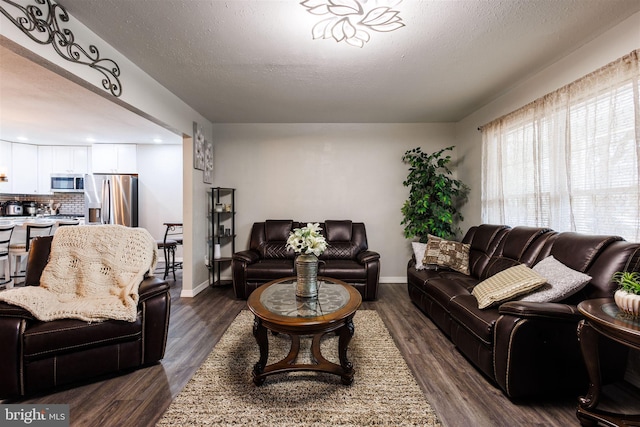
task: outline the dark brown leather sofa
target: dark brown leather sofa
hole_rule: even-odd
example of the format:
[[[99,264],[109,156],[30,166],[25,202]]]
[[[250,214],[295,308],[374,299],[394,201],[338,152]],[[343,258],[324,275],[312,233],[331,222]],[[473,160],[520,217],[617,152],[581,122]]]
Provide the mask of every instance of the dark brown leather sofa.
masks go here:
[[[616,286],[610,282],[613,273],[620,270],[637,270],[640,266],[640,244],[627,242],[616,236],[585,235],[571,232],[559,233],[546,228],[514,227],[484,224],[470,229],[461,241],[470,244],[470,276],[444,269],[434,270],[416,270],[414,258],[409,261],[407,273],[409,297],[442,331],[468,360],[511,399],[559,394],[586,392],[588,380],[576,333],[577,325],[581,317],[575,305],[585,299],[612,296]],[[479,309],[477,299],[470,293],[479,282],[505,269],[521,263],[530,267],[550,255],[572,269],[588,274],[592,279],[580,292],[558,303],[510,301],[493,308]],[[601,339],[603,376],[605,382],[621,379],[624,373],[627,350],[614,342]]]
[[[15,398],[32,394],[77,382],[82,382],[110,374],[122,373],[143,366],[155,363],[163,358],[165,349],[169,321],[170,303],[169,285],[165,281],[151,277],[143,280],[139,287],[138,315],[135,322],[111,320],[91,323],[73,319],[63,319],[46,322],[36,320],[27,310],[0,301],[0,379],[0,399]],[[39,285],[41,274],[48,260],[52,236],[38,238],[32,241],[27,267],[26,285]]]
[[[295,228],[303,227],[307,224],[290,220],[268,220],[253,224],[250,238],[249,249],[235,253],[232,260],[233,287],[236,297],[245,299],[259,286],[272,280],[295,275],[294,268],[295,252],[286,249],[286,242],[291,231]],[[326,220],[320,226],[329,246],[320,256],[319,275],[343,280],[356,288],[361,294],[364,300],[373,300],[377,298],[380,264],[379,253],[368,250],[365,224],[358,222],[346,220]]]

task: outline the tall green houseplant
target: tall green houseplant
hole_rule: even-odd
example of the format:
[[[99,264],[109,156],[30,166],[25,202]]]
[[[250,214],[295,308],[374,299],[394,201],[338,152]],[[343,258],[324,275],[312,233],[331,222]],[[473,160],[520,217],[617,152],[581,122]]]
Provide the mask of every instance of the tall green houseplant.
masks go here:
[[[447,239],[455,236],[458,231],[457,223],[463,219],[458,207],[466,201],[469,188],[459,180],[451,178],[452,173],[448,166],[451,161],[451,156],[444,153],[453,150],[454,145],[431,154],[424,153],[420,147],[406,151],[402,159],[404,163],[409,165],[409,174],[403,185],[410,188],[409,199],[405,202],[401,210],[404,218],[401,223],[404,227],[404,234],[406,238],[412,238],[419,237],[421,241],[426,242],[428,234],[430,234]]]

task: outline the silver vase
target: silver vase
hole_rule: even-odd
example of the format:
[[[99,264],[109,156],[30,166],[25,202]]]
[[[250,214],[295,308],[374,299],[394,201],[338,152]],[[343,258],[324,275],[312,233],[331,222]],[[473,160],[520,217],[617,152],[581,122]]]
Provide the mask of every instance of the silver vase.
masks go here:
[[[313,254],[301,254],[296,259],[297,280],[296,289],[296,296],[306,298],[317,297],[318,293],[317,279],[318,267],[318,258]]]

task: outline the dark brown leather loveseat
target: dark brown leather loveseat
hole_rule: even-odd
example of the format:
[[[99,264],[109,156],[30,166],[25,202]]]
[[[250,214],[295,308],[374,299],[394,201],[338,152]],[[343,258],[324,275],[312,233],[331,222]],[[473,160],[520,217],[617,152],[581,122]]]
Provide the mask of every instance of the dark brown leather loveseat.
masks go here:
[[[143,280],[139,286],[138,316],[135,322],[112,320],[100,322],[88,322],[72,319],[63,319],[44,322],[37,320],[27,310],[0,301],[0,399],[15,398],[78,382],[94,379],[105,375],[119,373],[155,363],[164,357],[169,322],[170,302],[169,285],[165,281],[152,277]],[[36,238],[32,242],[27,266],[26,285],[39,285],[41,274],[48,260],[52,236]]]
[[[232,260],[233,287],[236,297],[245,299],[259,286],[272,280],[295,275],[294,268],[295,252],[286,249],[286,242],[291,231],[295,228],[303,227],[307,224],[290,220],[268,220],[253,224],[250,238],[249,249],[235,253]],[[377,298],[380,264],[379,253],[368,250],[365,224],[358,222],[354,222],[347,220],[329,220],[319,224],[328,243],[328,248],[320,256],[319,275],[338,279],[353,285],[361,294],[364,300],[373,300]]]
[[[469,260],[470,276],[444,269],[416,270],[415,259],[410,260],[407,271],[408,291],[411,299],[449,338],[467,359],[512,399],[534,396],[546,396],[558,393],[585,393],[587,385],[587,377],[576,333],[577,326],[581,318],[576,306],[580,300],[612,296],[616,286],[610,280],[614,272],[622,270],[637,270],[640,266],[640,244],[627,242],[619,237],[588,235],[569,232],[559,233],[546,228],[514,227],[484,224],[470,229],[461,242],[470,244]],[[531,267],[550,255],[568,267],[591,276],[591,281],[579,292],[562,301],[553,303],[510,301],[491,308],[479,309],[477,300],[471,293],[474,287],[483,280],[510,267],[521,264]],[[617,380],[624,376],[626,349],[618,344],[601,339],[601,351],[604,381]]]

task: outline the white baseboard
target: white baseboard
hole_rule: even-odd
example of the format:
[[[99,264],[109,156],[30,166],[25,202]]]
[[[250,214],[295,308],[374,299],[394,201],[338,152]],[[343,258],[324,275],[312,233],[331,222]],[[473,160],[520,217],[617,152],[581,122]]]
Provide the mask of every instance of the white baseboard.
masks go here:
[[[206,289],[209,285],[208,280],[207,280],[198,285],[194,288],[190,290],[182,290],[180,296],[183,297],[188,298],[192,298],[196,296],[199,293]]]
[[[398,277],[380,277],[379,282],[380,283],[393,283],[406,284],[407,280],[406,276],[402,276]]]

